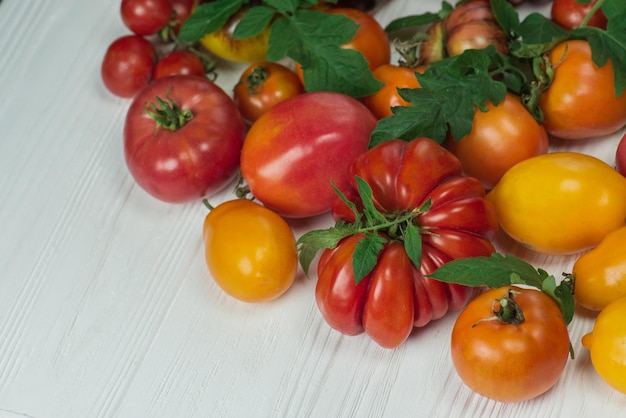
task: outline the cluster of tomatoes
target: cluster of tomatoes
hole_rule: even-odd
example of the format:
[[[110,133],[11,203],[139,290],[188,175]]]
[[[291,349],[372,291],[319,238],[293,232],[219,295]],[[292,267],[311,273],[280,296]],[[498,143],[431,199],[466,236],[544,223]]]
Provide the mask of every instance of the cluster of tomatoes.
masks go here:
[[[499,105],[487,104],[487,111],[476,111],[470,135],[439,144],[427,138],[387,141],[369,148],[370,137],[378,121],[392,114],[392,107],[408,105],[397,89],[420,89],[415,73],[427,71],[425,59],[393,65],[389,36],[372,15],[360,9],[323,6],[325,12],[345,15],[359,25],[353,39],[341,47],[360,51],[383,88],[361,99],[327,91],[307,92],[299,64],[263,61],[270,31],[240,44],[227,35],[232,22],[201,40],[204,51],[224,60],[247,64],[230,95],[213,82],[196,45],[183,45],[175,38],[180,26],[200,2],[189,0],[122,0],[122,20],[133,33],[114,41],[105,54],[101,72],[104,85],[116,96],[132,98],[124,127],[124,150],[129,172],[144,191],[166,202],[191,202],[206,199],[239,179],[237,193],[254,199],[238,198],[210,208],[203,225],[206,261],[211,275],[224,291],[241,301],[254,302],[276,299],[287,291],[297,276],[299,258],[305,272],[319,249],[323,250],[317,264],[316,302],[329,325],[348,336],[365,333],[382,346],[392,348],[402,344],[413,331],[455,310],[462,310],[453,333],[452,354],[459,375],[475,391],[498,401],[518,401],[535,397],[553,386],[566,364],[571,346],[564,318],[556,303],[540,291],[519,288],[493,289],[476,297],[476,288],[454,283],[444,283],[430,277],[438,268],[455,259],[489,256],[495,251],[492,241],[499,227],[531,249],[549,254],[573,254],[585,251],[574,267],[577,303],[591,310],[602,310],[593,332],[583,340],[599,373],[614,387],[626,393],[626,350],[609,359],[607,347],[626,334],[617,316],[626,312],[626,237],[626,177],[626,140],[617,148],[616,169],[592,157],[575,153],[548,153],[549,137],[579,141],[611,134],[626,126],[626,94],[615,95],[611,62],[600,68],[593,64],[590,45],[583,39],[556,45],[547,58],[555,73],[537,102],[544,119],[539,123],[516,95],[509,93]],[[433,29],[428,42],[422,43],[422,56],[435,60],[486,46],[477,43],[476,28],[492,21],[488,42],[504,47],[487,0],[469,0]],[[578,26],[594,2],[584,5],[573,0],[554,0],[552,19],[564,27]],[[297,241],[288,220],[311,217],[330,212],[337,224],[326,231],[312,231]],[[508,352],[501,339],[519,340],[522,350]],[[588,25],[606,26],[606,18],[586,21]],[[555,206],[568,205],[568,215],[549,209]],[[478,352],[479,345],[489,344],[491,351]]]

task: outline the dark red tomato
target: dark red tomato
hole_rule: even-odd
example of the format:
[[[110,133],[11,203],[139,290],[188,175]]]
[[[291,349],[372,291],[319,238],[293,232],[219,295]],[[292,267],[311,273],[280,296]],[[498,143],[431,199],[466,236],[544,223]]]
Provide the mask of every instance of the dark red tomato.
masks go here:
[[[373,76],[385,85],[372,95],[364,97],[361,100],[379,120],[392,115],[392,107],[410,105],[398,94],[398,88],[419,88],[420,86],[415,74],[417,72],[423,73],[427,67],[412,68],[400,66],[392,64],[383,64],[373,71]]]
[[[372,189],[374,203],[380,212],[392,219],[400,214],[416,212],[411,222],[419,229],[422,247],[420,265],[416,266],[409,259],[404,246],[402,231],[383,231],[389,239],[380,253],[375,268],[356,285],[353,267],[353,254],[362,234],[355,234],[343,239],[336,247],[323,252],[318,263],[318,279],[316,287],[316,302],[326,321],[335,329],[347,335],[354,335],[365,332],[381,346],[390,348],[396,347],[406,340],[414,327],[421,327],[444,316],[448,311],[461,309],[473,294],[474,288],[439,281],[426,277],[440,266],[456,258],[489,255],[495,250],[491,242],[498,228],[498,222],[493,205],[485,199],[485,190],[475,178],[461,176],[461,163],[448,151],[430,139],[420,138],[409,142],[393,140],[379,144],[357,158],[350,168],[350,187],[342,189],[345,196],[354,203],[359,211],[363,211],[363,204],[356,196],[356,176],[365,180]],[[337,197],[332,211],[334,219],[350,223],[355,222],[355,214]],[[427,211],[417,212],[429,199],[431,204]]]
[[[582,4],[575,0],[554,0],[551,7],[551,19],[560,26],[566,29],[571,30],[576,27],[578,27],[594,5],[598,0],[593,0],[586,4]],[[600,8],[588,21],[586,26],[596,27],[606,29],[608,20]]]
[[[195,0],[169,0],[174,12],[173,17],[169,23],[176,34],[178,34],[180,28],[184,22],[191,14],[195,6]]]
[[[134,33],[138,35],[145,36],[155,34],[168,25],[173,13],[173,9],[170,0],[122,0],[120,13],[123,23]]]
[[[157,59],[157,54],[154,45],[144,38],[138,35],[126,35],[115,40],[108,48],[105,54],[101,68],[101,76],[104,83],[108,90],[117,96],[127,98],[133,97],[142,89],[150,83],[153,68]]]
[[[624,134],[620,141],[616,150],[615,162],[617,171],[624,176],[626,176],[626,134]]]
[[[279,103],[302,93],[304,88],[295,72],[281,64],[272,62],[260,62],[248,66],[243,72],[234,88],[233,97],[246,122],[251,123],[258,119],[265,112]]]
[[[202,60],[194,53],[187,51],[180,50],[171,52],[166,55],[157,62],[153,72],[153,81],[171,75],[193,75],[203,77],[207,74]]]
[[[231,98],[217,85],[203,77],[177,75],[159,79],[147,87],[133,100],[127,114],[124,129],[124,154],[129,171],[138,184],[154,197],[167,202],[184,202],[198,200],[211,195],[224,188],[236,176],[241,148],[245,134],[245,124]],[[163,113],[160,126],[155,120],[153,113]],[[158,106],[156,97],[164,103]]]
[[[366,107],[357,100],[343,94],[327,92],[312,92],[298,95],[274,106],[253,123],[246,136],[241,156],[241,172],[253,195],[260,201],[283,216],[293,218],[304,218],[328,212],[336,196],[331,184],[331,179],[339,188],[348,185],[348,167],[356,157],[367,150],[370,135],[376,124],[376,119]]]

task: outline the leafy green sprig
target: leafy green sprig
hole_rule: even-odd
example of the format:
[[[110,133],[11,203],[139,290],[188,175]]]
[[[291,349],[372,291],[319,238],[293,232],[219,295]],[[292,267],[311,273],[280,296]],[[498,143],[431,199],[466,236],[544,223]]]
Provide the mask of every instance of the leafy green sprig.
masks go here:
[[[428,199],[422,206],[413,210],[390,214],[384,214],[377,209],[373,201],[372,189],[365,180],[357,176],[356,180],[359,197],[362,204],[361,210],[352,202],[333,184],[334,190],[355,215],[355,221],[349,224],[339,220],[332,228],[310,231],[301,236],[296,243],[298,250],[299,260],[304,272],[308,274],[311,263],[320,249],[335,248],[343,238],[353,235],[362,234],[363,236],[356,246],[353,255],[352,262],[356,284],[372,271],[376,265],[378,258],[386,243],[393,241],[402,241],[407,254],[415,266],[420,266],[422,248],[421,231],[414,221],[419,214],[428,211],[432,202]]]
[[[267,58],[270,61],[278,61],[288,56],[302,67],[306,91],[331,91],[343,93],[356,98],[372,94],[382,87],[382,83],[373,77],[366,60],[360,52],[340,47],[352,39],[358,27],[356,23],[346,16],[339,14],[331,14],[311,8],[320,2],[316,0],[265,0],[254,2],[250,0],[216,0],[198,6],[182,26],[178,38],[184,41],[195,41],[222,28],[231,17],[244,8],[245,12],[234,30],[233,39],[243,39],[253,37],[261,33],[269,26],[270,30]],[[329,0],[331,4],[338,0]]]
[[[431,64],[423,74],[416,73],[421,89],[399,89],[400,95],[411,105],[392,108],[393,114],[387,118],[380,120],[371,137],[370,147],[387,140],[396,138],[411,140],[422,135],[441,143],[450,135],[457,141],[470,133],[476,108],[486,112],[487,101],[497,106],[509,91],[519,95],[531,113],[541,122],[542,116],[537,104],[539,95],[549,87],[553,74],[546,55],[555,45],[568,39],[585,39],[591,44],[593,61],[600,67],[610,59],[613,65],[616,94],[621,95],[626,89],[626,3],[622,0],[599,0],[588,16],[601,7],[609,22],[606,30],[583,26],[570,31],[560,27],[549,18],[539,13],[531,13],[522,21],[517,11],[507,0],[491,0],[491,6],[497,21],[509,37],[510,55],[499,54],[492,46],[483,50],[469,50],[458,56],[446,58]],[[386,27],[388,31],[408,28],[410,24],[422,25],[436,20],[449,13],[449,4],[445,3],[440,13],[428,13],[424,15],[402,18]]]
[[[511,285],[525,285],[535,287],[550,296],[560,309],[566,324],[570,323],[574,315],[575,305],[573,296],[574,280],[572,275],[564,275],[561,281],[557,283],[556,278],[542,269],[537,269],[525,261],[511,255],[502,255],[494,252],[490,257],[472,257],[453,260],[443,265],[428,276],[440,281],[465,285],[474,287],[483,286],[494,288]]]

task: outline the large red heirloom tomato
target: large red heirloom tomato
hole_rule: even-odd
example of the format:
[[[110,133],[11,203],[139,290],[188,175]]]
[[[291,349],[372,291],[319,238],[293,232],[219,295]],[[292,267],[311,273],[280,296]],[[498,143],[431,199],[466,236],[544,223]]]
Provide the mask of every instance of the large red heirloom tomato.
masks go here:
[[[368,149],[369,139],[377,120],[364,105],[352,97],[333,92],[312,92],[298,95],[288,99],[271,108],[253,123],[245,138],[240,161],[242,175],[253,195],[266,206],[285,217],[294,218],[304,218],[328,212],[336,196],[331,183],[344,188],[348,181],[348,167],[354,159]]]
[[[376,229],[385,239],[384,246],[373,269],[356,284],[352,257],[363,234],[350,235],[340,241],[336,247],[324,250],[318,263],[318,279],[316,287],[316,299],[319,309],[331,327],[349,336],[365,332],[381,346],[391,348],[398,346],[406,340],[414,327],[421,327],[443,316],[450,310],[458,310],[466,304],[474,292],[474,288],[441,282],[426,276],[445,263],[457,258],[490,255],[494,250],[491,240],[499,228],[494,207],[485,198],[485,192],[480,182],[472,177],[462,176],[460,162],[454,155],[430,139],[419,138],[409,142],[393,140],[379,144],[357,158],[351,166],[350,174],[352,181],[349,187],[342,190],[344,197],[354,203],[357,212],[363,213],[364,204],[358,193],[357,177],[364,180],[371,188],[373,205],[390,221],[410,214],[410,226],[418,228],[421,250],[419,265],[413,263],[408,254],[402,228],[394,230]],[[334,219],[348,223],[355,222],[356,214],[339,198],[332,211]]]
[[[127,113],[124,129],[124,150],[126,163],[131,174],[138,184],[151,195],[166,202],[184,202],[202,199],[224,188],[237,174],[240,153],[245,133],[245,124],[233,100],[218,86],[205,77],[186,75],[175,75],[162,78],[149,85],[136,96]]]

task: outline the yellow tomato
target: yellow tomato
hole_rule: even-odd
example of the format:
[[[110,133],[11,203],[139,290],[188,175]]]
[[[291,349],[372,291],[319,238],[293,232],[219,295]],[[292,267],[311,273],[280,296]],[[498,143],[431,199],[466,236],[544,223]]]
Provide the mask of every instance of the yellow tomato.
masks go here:
[[[235,199],[221,204],[209,212],[204,221],[203,230],[206,263],[213,278],[224,291],[235,298],[247,302],[259,302],[275,299],[288,290],[295,280],[298,264],[294,233],[284,219],[269,209],[247,199]]]
[[[243,10],[234,14],[223,27],[216,31],[206,35],[200,39],[200,43],[210,52],[218,57],[231,62],[240,63],[250,63],[265,60],[268,49],[270,27],[269,26],[258,35],[248,38],[237,39],[233,38],[234,31],[244,12]]]
[[[494,203],[500,224],[503,230],[514,239],[535,251],[548,254],[573,254],[596,246],[607,234],[624,225],[626,217],[626,179],[607,164],[592,156],[574,152],[556,152],[529,158],[517,164],[507,171],[497,185],[486,197]]]
[[[590,351],[591,361],[596,371],[603,380],[616,390],[626,394],[626,320],[626,298],[622,298],[611,303],[604,308],[597,317],[592,331],[582,337],[582,345]]]
[[[579,257],[573,267],[573,273],[575,277],[575,299],[580,305],[588,309],[599,311],[611,302],[626,296],[626,226],[613,231],[605,237],[597,247]]]

